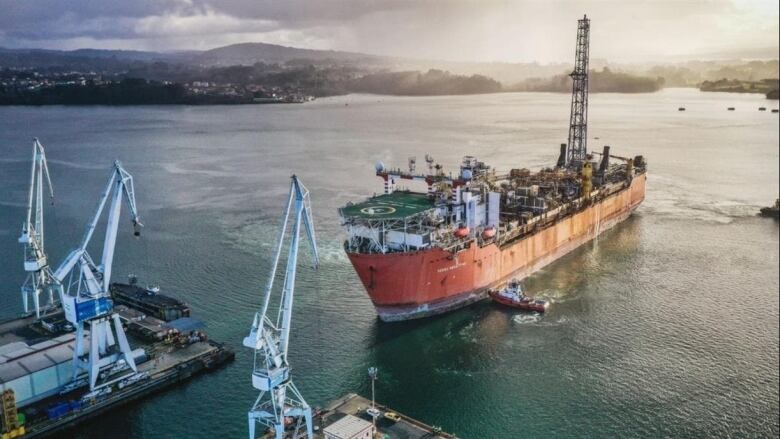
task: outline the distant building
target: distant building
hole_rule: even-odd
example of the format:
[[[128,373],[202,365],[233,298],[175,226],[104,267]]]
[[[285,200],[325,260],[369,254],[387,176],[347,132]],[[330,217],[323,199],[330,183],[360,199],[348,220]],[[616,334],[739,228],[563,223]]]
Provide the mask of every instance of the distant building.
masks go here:
[[[375,433],[375,429],[372,423],[349,414],[342,418],[327,427],[323,430],[325,439],[372,439]]]

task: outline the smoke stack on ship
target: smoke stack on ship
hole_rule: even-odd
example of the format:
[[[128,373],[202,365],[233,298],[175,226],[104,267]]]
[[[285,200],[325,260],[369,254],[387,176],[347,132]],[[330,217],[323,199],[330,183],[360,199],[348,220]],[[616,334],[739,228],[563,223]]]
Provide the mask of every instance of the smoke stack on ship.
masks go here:
[[[613,155],[608,145],[601,153],[589,154],[587,150],[588,70],[590,20],[585,16],[578,24],[568,143],[561,145],[556,166],[534,172],[520,167],[503,174],[472,156],[465,156],[456,175],[448,174],[430,156],[426,156],[427,172],[417,173],[415,158],[410,158],[407,169],[389,168],[378,162],[375,174],[384,181],[384,193],[356,204],[350,203],[339,210],[347,235],[345,250],[382,320],[393,321],[425,317],[461,307],[485,297],[486,291],[516,279],[521,280],[627,218],[645,197],[646,164],[642,156],[629,158]],[[395,184],[403,180],[425,183],[426,192],[398,191]]]

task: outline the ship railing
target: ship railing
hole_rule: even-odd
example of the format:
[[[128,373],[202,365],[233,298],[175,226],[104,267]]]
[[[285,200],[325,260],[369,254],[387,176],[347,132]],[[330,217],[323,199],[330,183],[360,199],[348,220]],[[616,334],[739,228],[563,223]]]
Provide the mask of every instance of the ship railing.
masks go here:
[[[348,235],[348,249],[371,253],[383,253],[415,250],[415,246],[404,242],[400,248],[393,248],[387,240],[387,232],[391,231],[417,235],[428,235],[433,237],[438,228],[429,212],[422,213],[402,218],[380,219],[373,219],[350,217],[343,218],[342,224]]]

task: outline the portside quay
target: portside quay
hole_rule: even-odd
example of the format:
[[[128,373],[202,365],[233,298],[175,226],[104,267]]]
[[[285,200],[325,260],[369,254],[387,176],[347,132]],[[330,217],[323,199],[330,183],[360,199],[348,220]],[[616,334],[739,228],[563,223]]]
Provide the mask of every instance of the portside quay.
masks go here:
[[[104,370],[108,383],[97,391],[91,391],[86,378],[82,375],[74,379],[73,360],[76,338],[62,311],[52,313],[41,319],[30,316],[0,322],[0,390],[2,394],[2,439],[19,438],[39,438],[65,432],[92,418],[190,379],[197,375],[217,369],[235,359],[235,353],[223,344],[209,339],[208,335],[200,329],[205,325],[190,316],[190,307],[177,299],[157,293],[157,288],[146,289],[136,285],[112,284],[112,290],[127,293],[114,295],[115,309],[127,331],[137,365],[137,371],[129,376],[125,370]],[[128,293],[133,293],[134,300],[127,300]]]
[[[368,436],[372,438],[376,436],[388,439],[457,439],[457,437],[449,433],[443,432],[441,428],[430,425],[395,411],[383,405],[377,403],[373,405],[378,411],[375,426],[373,428],[372,417],[368,410],[372,405],[371,401],[357,394],[351,393],[329,403],[325,408],[316,414],[314,421],[316,428],[314,439],[323,439],[335,437],[339,437],[343,431],[350,430],[351,435],[342,437],[363,437],[354,432],[362,428],[365,433],[374,430],[374,435]]]

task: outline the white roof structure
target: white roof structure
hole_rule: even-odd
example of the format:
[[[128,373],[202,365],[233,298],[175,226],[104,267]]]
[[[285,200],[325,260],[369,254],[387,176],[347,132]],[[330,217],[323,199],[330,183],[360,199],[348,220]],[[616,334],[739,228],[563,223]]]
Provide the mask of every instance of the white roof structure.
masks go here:
[[[349,414],[323,429],[324,430],[325,436],[330,439],[349,439],[367,437],[372,437],[374,432],[372,423]],[[368,430],[369,434],[365,434]]]
[[[7,383],[17,378],[72,360],[74,339],[74,334],[67,334],[30,346],[22,342],[18,342],[3,346],[0,350],[0,383]]]

